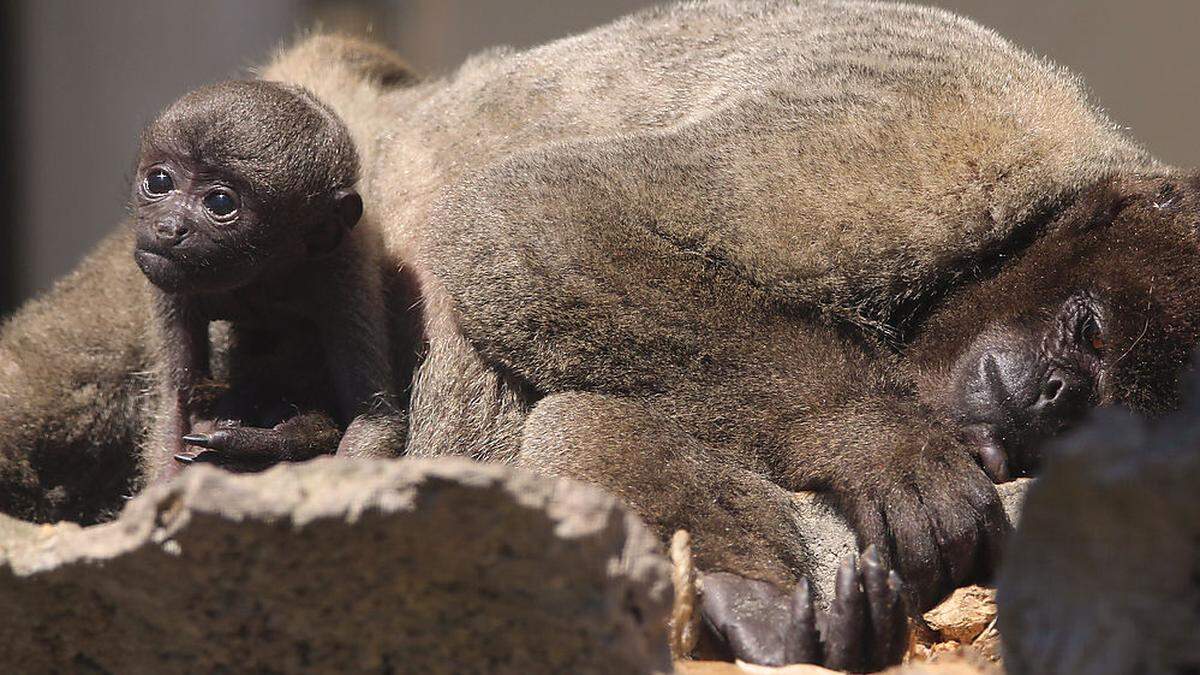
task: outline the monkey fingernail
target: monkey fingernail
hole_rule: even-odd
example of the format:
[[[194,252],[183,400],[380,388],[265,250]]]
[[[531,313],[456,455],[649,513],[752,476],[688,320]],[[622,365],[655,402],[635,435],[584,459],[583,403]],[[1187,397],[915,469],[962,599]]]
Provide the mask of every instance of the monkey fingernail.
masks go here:
[[[206,434],[189,434],[182,437],[182,440],[189,445],[197,445],[203,447],[209,447],[211,442],[210,436]]]
[[[191,464],[196,461],[196,457],[193,455],[176,454],[178,455],[174,455],[174,459],[178,462],[185,464]]]

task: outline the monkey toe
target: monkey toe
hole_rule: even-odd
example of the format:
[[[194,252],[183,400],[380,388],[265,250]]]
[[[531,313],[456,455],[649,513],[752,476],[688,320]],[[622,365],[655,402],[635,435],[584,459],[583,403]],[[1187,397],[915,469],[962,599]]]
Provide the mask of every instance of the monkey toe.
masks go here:
[[[767,582],[746,578],[730,573],[719,572],[702,575],[701,611],[704,626],[731,658],[761,665],[783,666],[786,662],[791,603],[790,599],[781,589]]]
[[[906,647],[907,622],[899,577],[885,566],[874,549],[869,549],[859,561],[852,555],[843,560],[837,574],[836,593],[828,612],[815,611],[811,588],[807,580],[801,580],[791,594],[773,584],[728,573],[703,574],[701,581],[701,610],[704,626],[716,643],[724,648],[728,657],[761,665],[807,663],[856,672],[868,672],[899,663]]]
[[[186,444],[206,448],[214,448],[211,436],[208,434],[194,433],[183,436],[182,439]]]
[[[902,598],[903,588],[898,575],[884,566],[876,550],[870,546],[856,563],[853,556],[847,556],[839,566],[836,582],[836,594],[828,612],[818,620],[823,627],[824,665],[829,668],[852,672],[872,672],[901,662],[907,645],[907,619]]]
[[[901,661],[907,648],[907,613],[903,598],[903,585],[899,575],[885,566],[874,547],[868,547],[860,559],[859,566],[869,617],[869,638],[867,642],[871,647],[871,657],[866,659],[868,668],[881,668]]]
[[[331,424],[314,424],[304,415],[282,423],[273,428],[259,428],[223,423],[209,433],[193,433],[183,437],[184,443],[202,448],[209,452],[190,456],[192,461],[210,461],[224,465],[239,464],[261,465],[284,461],[300,461],[331,452],[336,448],[340,435]]]
[[[222,464],[221,454],[219,452],[210,450],[203,450],[195,453],[181,453],[174,455],[174,459],[181,464],[187,465],[199,463],[203,463]]]
[[[826,663],[829,667],[845,671],[863,671],[869,651],[867,644],[869,619],[863,582],[853,555],[848,555],[842,560],[837,572],[835,585],[836,595],[823,621],[825,628],[823,637],[825,643]]]

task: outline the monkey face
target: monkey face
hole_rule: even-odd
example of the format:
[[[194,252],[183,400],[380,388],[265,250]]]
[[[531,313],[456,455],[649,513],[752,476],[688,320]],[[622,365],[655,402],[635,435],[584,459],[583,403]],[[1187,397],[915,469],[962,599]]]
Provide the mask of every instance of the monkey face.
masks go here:
[[[1039,442],[1079,421],[1098,400],[1102,362],[1105,345],[1101,304],[1092,292],[1075,292],[1048,315],[1022,318],[1016,323],[992,325],[975,338],[950,370],[948,399],[950,414],[977,452],[985,471],[997,482],[1035,471],[1040,463]]]
[[[1040,462],[1040,448],[1048,437],[1072,425],[1096,405],[1118,403],[1148,415],[1158,415],[1177,406],[1179,376],[1200,336],[1200,188],[1194,179],[1158,180],[1096,188],[1059,219],[1052,232],[1039,239],[994,278],[954,295],[921,332],[909,355],[917,369],[922,398],[940,408],[976,451],[981,464],[997,481],[1035,470]]]
[[[164,158],[144,166],[135,188],[136,228],[135,261],[151,282],[169,292],[209,292],[234,289],[248,284],[266,268],[275,267],[288,252],[286,239],[265,240],[259,234],[270,229],[230,176],[211,171],[198,171],[187,162]]]
[[[337,117],[304,91],[273,83],[230,81],[191,92],[163,112],[143,133],[138,171],[133,190],[136,236],[135,261],[154,285],[173,293],[225,293],[291,271],[307,260],[332,252],[361,215],[362,202],[352,187],[357,175],[357,157],[347,130]]]

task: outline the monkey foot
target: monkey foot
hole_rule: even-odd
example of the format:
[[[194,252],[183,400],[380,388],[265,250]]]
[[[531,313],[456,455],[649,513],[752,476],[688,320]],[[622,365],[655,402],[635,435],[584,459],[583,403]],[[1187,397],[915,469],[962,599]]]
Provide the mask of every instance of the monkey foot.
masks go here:
[[[906,649],[907,622],[899,576],[884,567],[874,547],[869,547],[856,564],[854,556],[847,556],[840,565],[836,581],[836,596],[827,613],[814,610],[808,580],[802,580],[790,594],[773,584],[723,572],[704,574],[701,580],[701,610],[705,627],[735,659],[763,665],[806,663],[855,672],[871,672],[899,663]]]
[[[320,455],[335,452],[342,433],[327,416],[316,414],[298,415],[272,428],[259,428],[223,423],[211,432],[189,434],[182,437],[183,443],[201,449],[193,453],[181,453],[174,456],[177,461],[184,464],[201,463],[212,463],[224,466],[239,465],[261,466],[283,461],[303,461]]]

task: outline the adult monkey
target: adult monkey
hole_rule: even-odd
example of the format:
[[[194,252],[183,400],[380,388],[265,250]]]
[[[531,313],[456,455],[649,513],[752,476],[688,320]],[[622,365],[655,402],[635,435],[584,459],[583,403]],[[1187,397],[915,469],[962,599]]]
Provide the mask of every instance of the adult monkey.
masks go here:
[[[417,376],[410,448],[417,453],[467,451],[604,484],[633,502],[652,523],[693,527],[701,564],[787,584],[805,565],[786,526],[786,490],[827,490],[856,527],[862,544],[875,543],[909,582],[918,606],[931,606],[948,588],[988,574],[1008,528],[991,482],[1035,467],[1037,443],[1095,403],[1122,400],[1150,413],[1172,406],[1177,373],[1199,326],[1196,179],[1156,163],[1090,104],[1077,80],[970,22],[930,8],[858,2],[754,3],[711,2],[656,10],[541,49],[472,62],[450,83],[405,100],[375,177],[383,185],[417,185],[386,194],[384,207],[397,226],[398,249],[415,248],[425,269],[430,355]],[[486,403],[487,425],[469,420],[482,406],[449,416],[463,402]],[[455,185],[436,200],[426,198],[429,183]]]
[[[873,555],[866,555],[858,565],[844,564],[840,573],[842,591],[834,601],[834,613],[821,620],[824,636],[817,638],[817,618],[822,613],[814,611],[811,597],[801,589],[790,603],[792,611],[771,628],[781,630],[781,657],[821,662],[841,667],[856,668],[879,667],[896,661],[903,650],[903,614],[898,595],[899,582]],[[250,100],[252,110],[259,97],[275,89],[246,83],[230,83],[202,90],[187,97],[177,106],[183,117],[172,108],[148,132],[140,174],[145,174],[145,184],[138,188],[139,236],[139,254],[146,246],[145,237],[165,236],[173,246],[178,238],[176,231],[157,228],[159,214],[145,206],[157,204],[178,191],[181,204],[199,204],[215,193],[208,189],[191,186],[195,176],[206,177],[212,169],[227,174],[231,169],[219,154],[214,155],[206,149],[221,140],[220,135],[245,131],[256,134],[255,129],[242,130],[240,121],[225,121],[221,95],[228,93],[228,103],[246,107],[244,99]],[[380,120],[377,112],[357,108],[379,93],[369,88],[366,92],[345,92],[345,80],[356,74],[332,73],[321,66],[330,60],[330,47],[344,46],[319,37],[287,53],[264,76],[276,78],[289,77],[306,85],[330,102],[351,122],[351,127],[360,139],[369,122]],[[103,284],[107,278],[124,277],[125,263],[120,257],[114,258],[111,251],[134,252],[126,237],[118,237],[84,268],[98,276],[89,278],[89,284]],[[271,386],[290,382],[295,379],[284,367],[282,374],[261,366],[267,356],[261,353],[243,354],[238,343],[227,345],[215,340],[216,360],[242,358],[258,366],[254,372]],[[148,364],[167,370],[169,387],[179,386],[170,378],[172,362],[179,359],[178,344],[159,345],[158,354],[166,353],[166,357],[143,357]],[[163,286],[173,290],[178,286],[174,267],[161,271],[151,265],[144,271]],[[164,151],[169,158],[179,154],[186,166],[179,171],[184,178],[173,179],[162,167]],[[13,363],[22,368],[39,364],[39,352],[17,352]],[[41,304],[52,306],[63,302],[62,294],[75,298],[74,285],[69,283]],[[27,318],[31,309],[9,327],[14,333],[41,327]],[[165,314],[167,331],[179,329],[179,309],[172,307]],[[273,230],[287,223],[270,221],[269,225],[250,223],[251,234],[260,230]],[[247,147],[237,154],[239,170],[244,174],[257,168],[242,161]],[[165,417],[174,428],[182,411],[173,408]],[[718,598],[720,589],[717,576],[710,586],[708,598]],[[727,619],[719,628],[734,633],[740,624]],[[226,365],[225,373],[243,373],[244,367]],[[143,288],[139,307],[150,315]],[[407,307],[413,299],[400,292],[402,306]],[[216,119],[209,125],[197,125],[195,119]],[[270,172],[269,178],[288,174],[284,171]],[[168,388],[164,393],[168,398],[175,395],[174,388]],[[295,195],[283,193],[282,200],[295,200]],[[401,315],[397,323],[411,322],[411,318]],[[191,334],[184,342],[203,339]],[[110,333],[108,339],[121,338],[120,333]],[[322,191],[332,188],[321,180]],[[187,165],[197,161],[209,167]],[[78,296],[87,296],[87,290],[79,290]],[[117,368],[116,377],[123,376],[122,368]],[[298,226],[307,222],[302,219],[293,223]],[[279,236],[295,234],[280,230]],[[158,449],[153,447],[149,450],[158,456]],[[262,215],[271,216],[273,208]],[[94,352],[96,345],[86,345]],[[190,389],[195,383],[184,383]]]

